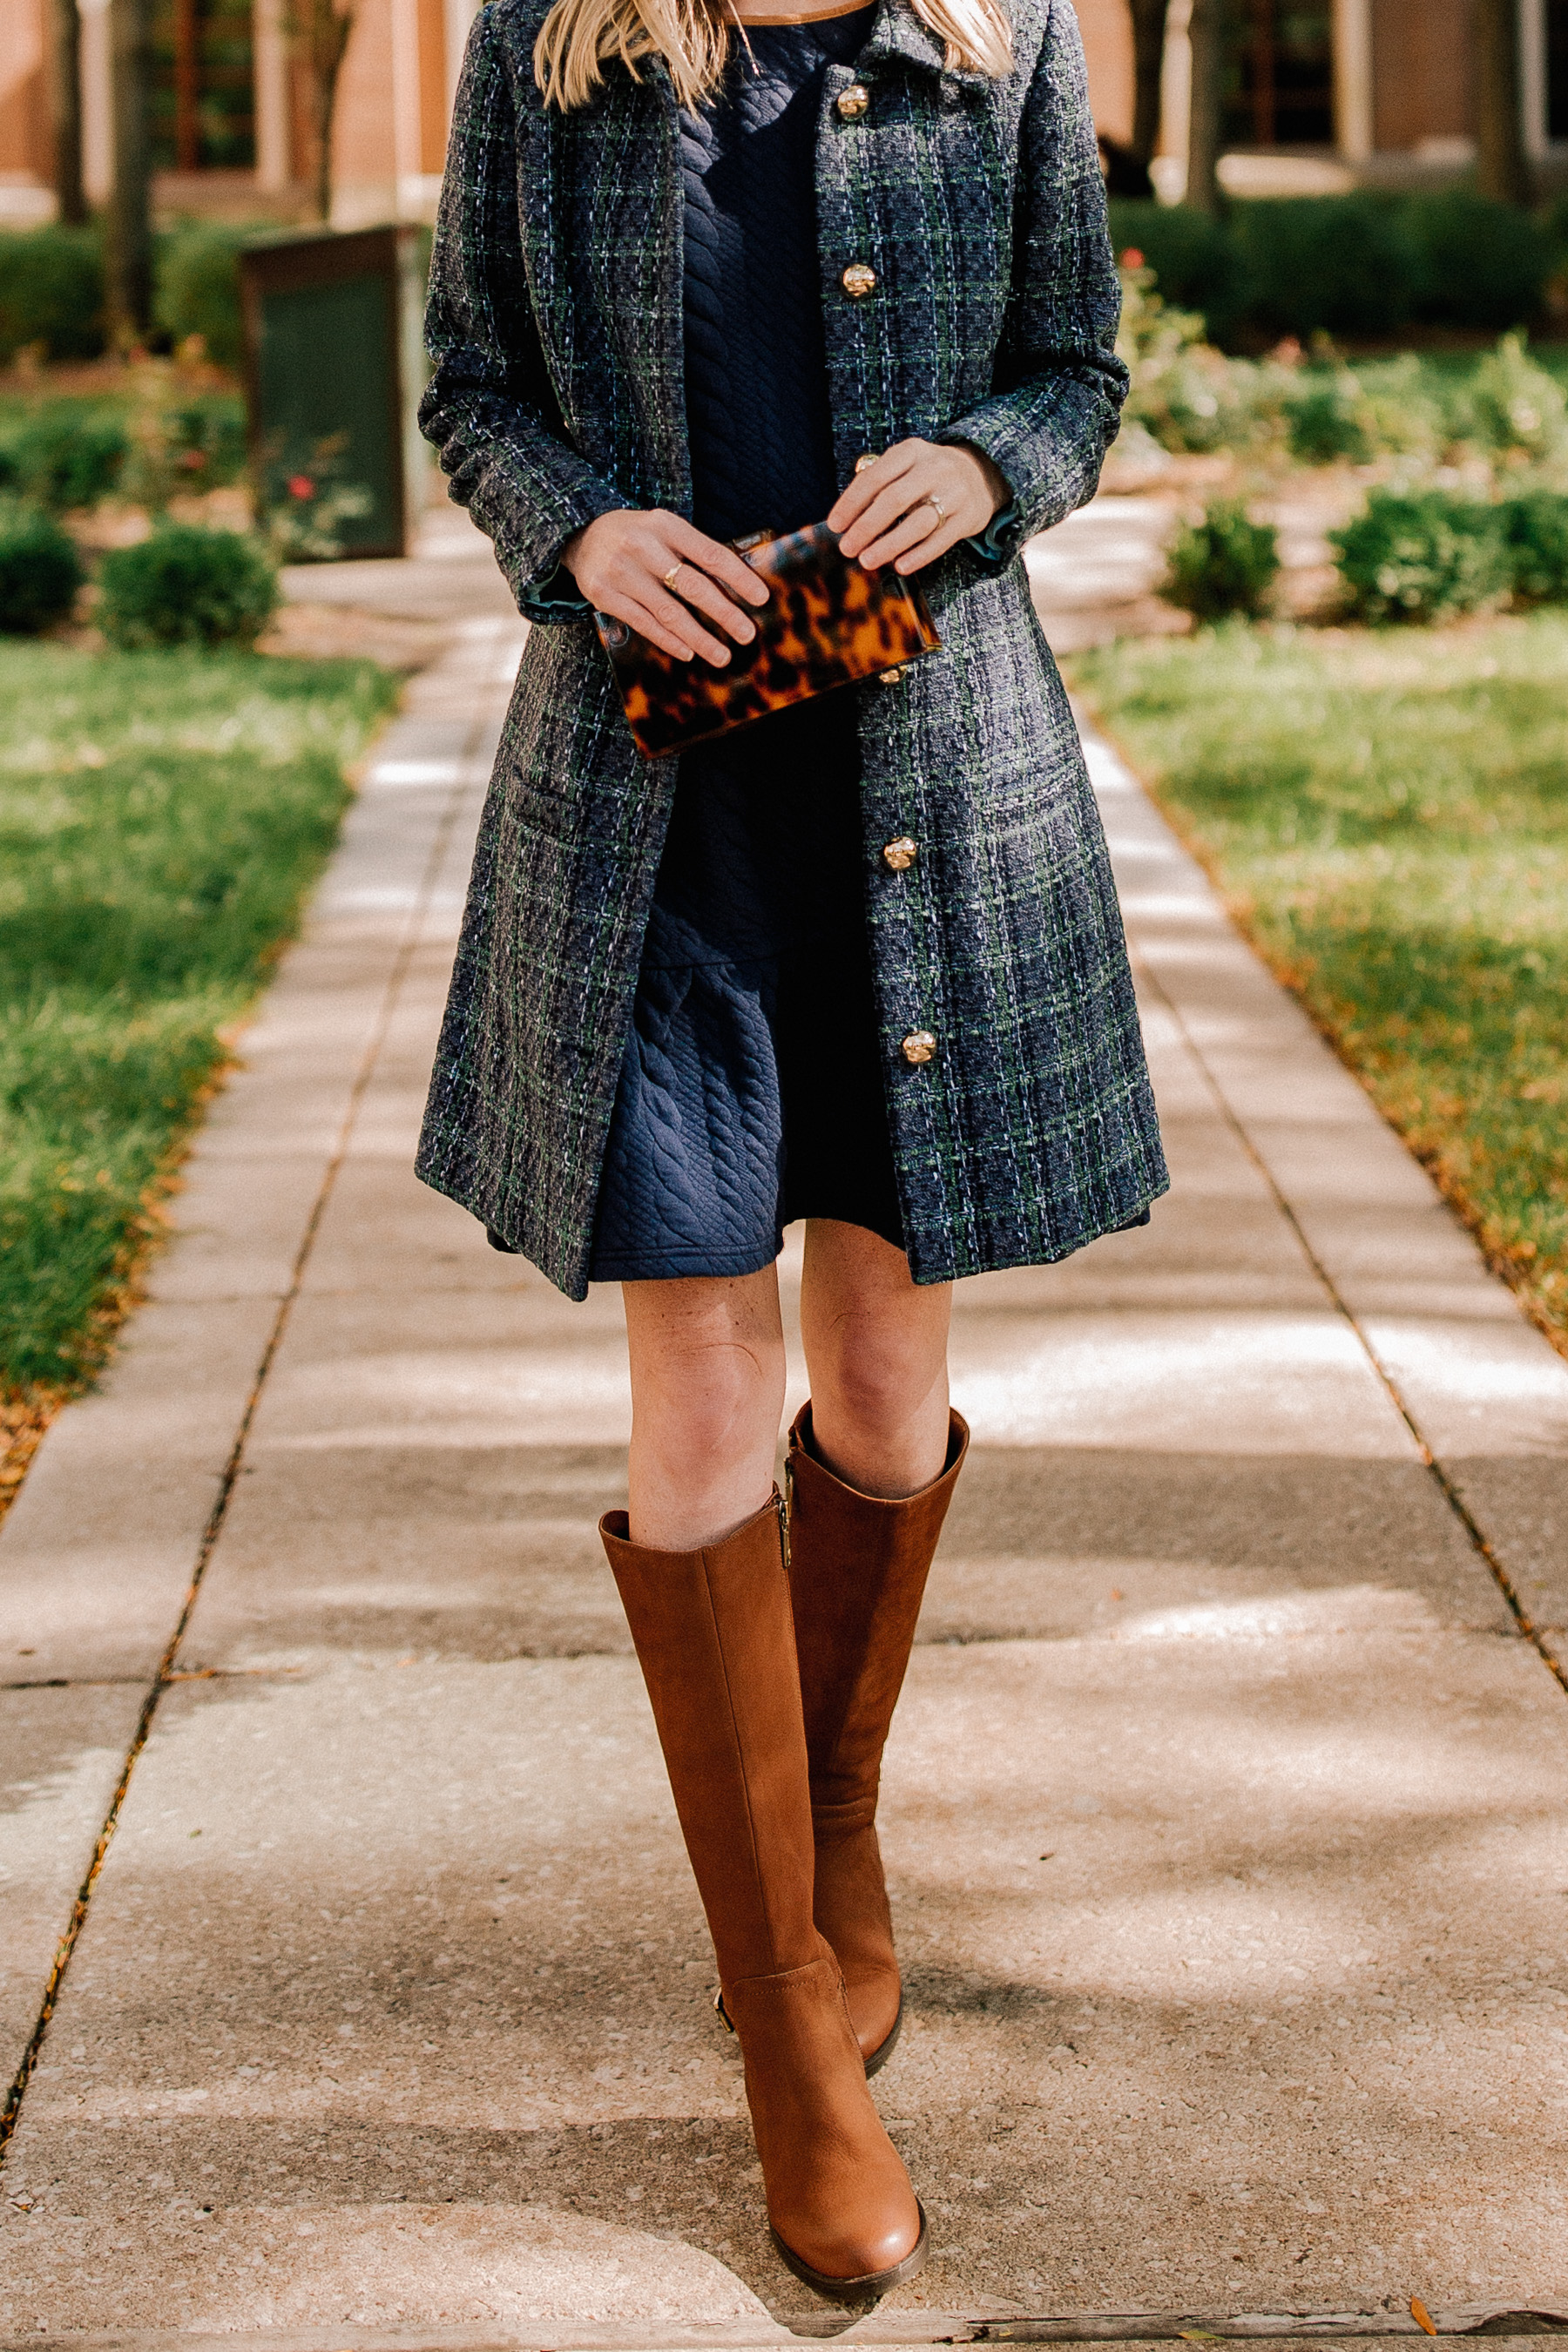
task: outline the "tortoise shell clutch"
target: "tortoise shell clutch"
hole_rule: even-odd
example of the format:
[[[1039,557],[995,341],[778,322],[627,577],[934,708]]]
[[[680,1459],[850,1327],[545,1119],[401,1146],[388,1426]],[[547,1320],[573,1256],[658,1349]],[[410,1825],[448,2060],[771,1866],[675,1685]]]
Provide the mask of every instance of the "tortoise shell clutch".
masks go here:
[[[734,730],[790,705],[869,677],[890,675],[942,644],[921,590],[889,568],[874,573],[840,554],[837,535],[823,523],[784,536],[760,534],[732,543],[747,562],[769,580],[768,604],[750,610],[758,633],[751,645],[731,646],[731,660],[723,669],[667,655],[624,623],[601,613],[595,615],[638,750],[648,759],[663,758]]]

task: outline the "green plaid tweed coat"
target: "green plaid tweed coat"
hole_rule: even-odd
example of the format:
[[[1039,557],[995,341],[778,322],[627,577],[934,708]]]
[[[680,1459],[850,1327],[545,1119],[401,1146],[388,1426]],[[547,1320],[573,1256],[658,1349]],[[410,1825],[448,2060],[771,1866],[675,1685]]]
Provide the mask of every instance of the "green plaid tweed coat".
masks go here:
[[[817,136],[817,214],[830,398],[841,479],[860,454],[909,436],[963,440],[987,452],[1013,488],[1016,514],[996,562],[962,547],[922,573],[943,646],[889,686],[858,687],[868,919],[906,1244],[917,1282],[1058,1258],[1142,1215],[1167,1184],[1110,867],[1071,712],[1033,612],[1019,546],[1091,495],[1127,383],[1113,351],[1118,296],[1077,24],[1067,0],[1016,0],[1016,70],[1003,81],[944,68],[942,47],[902,0],[884,0],[855,68],[829,68]],[[645,763],[633,746],[595,631],[558,557],[570,536],[603,511],[632,505],[691,512],[683,392],[682,205],[675,95],[660,64],[636,79],[617,65],[595,103],[565,117],[541,105],[531,55],[548,0],[493,0],[475,23],[461,85],[434,250],[427,336],[436,368],[421,413],[458,499],[487,533],[531,628],[494,769],[417,1162],[423,1179],[464,1204],[572,1297],[584,1297],[603,1158],[679,762]],[[921,845],[913,866],[891,872],[880,847],[906,833]],[[900,1041],[924,1028],[939,1040],[934,1059],[911,1067]],[[845,120],[834,101],[853,79],[870,90],[868,110]],[[852,299],[839,280],[854,261],[877,273],[873,292]]]

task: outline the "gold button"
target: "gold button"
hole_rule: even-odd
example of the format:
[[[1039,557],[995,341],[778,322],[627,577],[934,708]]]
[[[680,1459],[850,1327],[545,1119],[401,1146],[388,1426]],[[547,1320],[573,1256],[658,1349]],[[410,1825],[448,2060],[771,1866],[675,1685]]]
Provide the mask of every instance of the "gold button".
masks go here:
[[[902,673],[901,668],[891,667],[878,674],[878,682],[886,687],[897,686],[900,683]]]
[[[913,865],[918,856],[918,844],[912,837],[905,835],[895,838],[885,845],[881,854],[887,866],[895,872],[902,872]]]
[[[930,1062],[936,1054],[938,1043],[935,1034],[928,1030],[918,1030],[908,1034],[902,1040],[901,1048],[905,1060],[915,1066]]]
[[[846,268],[842,274],[841,282],[845,289],[852,298],[859,299],[873,290],[877,283],[876,273],[865,263],[853,263]]]
[[[858,120],[867,112],[870,102],[869,90],[862,84],[855,81],[837,97],[837,107],[839,116],[847,121]]]

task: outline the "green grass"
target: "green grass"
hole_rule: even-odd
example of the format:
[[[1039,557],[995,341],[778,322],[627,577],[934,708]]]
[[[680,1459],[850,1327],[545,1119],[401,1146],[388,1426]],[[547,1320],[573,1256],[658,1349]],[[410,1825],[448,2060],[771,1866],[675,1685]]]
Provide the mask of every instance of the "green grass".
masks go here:
[[[1184,640],[1128,641],[1075,657],[1069,676],[1207,865],[1271,966],[1292,985],[1558,1343],[1568,1348],[1568,615],[1542,615],[1425,633],[1222,629]]]
[[[348,793],[343,772],[395,697],[395,681],[372,665],[188,654],[107,655],[0,640],[0,1398],[47,1394],[79,1386],[100,1360],[182,1138],[226,1055],[221,1034],[253,996],[332,844]]]

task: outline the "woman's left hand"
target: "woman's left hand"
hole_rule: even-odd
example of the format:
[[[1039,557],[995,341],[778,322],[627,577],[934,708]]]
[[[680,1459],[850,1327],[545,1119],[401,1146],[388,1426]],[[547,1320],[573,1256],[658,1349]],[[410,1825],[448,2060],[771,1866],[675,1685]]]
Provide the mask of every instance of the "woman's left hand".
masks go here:
[[[853,478],[826,518],[829,527],[840,535],[843,553],[871,571],[891,562],[901,575],[918,571],[965,539],[984,531],[995,514],[1010,504],[1012,493],[1004,475],[976,449],[912,438],[895,444]]]

